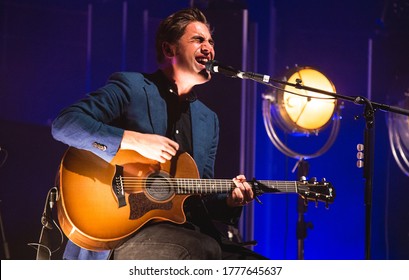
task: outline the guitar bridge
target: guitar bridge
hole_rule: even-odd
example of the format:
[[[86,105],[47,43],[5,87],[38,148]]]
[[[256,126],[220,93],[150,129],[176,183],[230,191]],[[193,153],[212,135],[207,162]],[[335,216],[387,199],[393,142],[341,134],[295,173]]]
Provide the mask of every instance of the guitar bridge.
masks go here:
[[[112,188],[113,192],[117,199],[119,208],[122,207],[126,206],[125,194],[124,190],[123,181],[123,167],[118,165],[116,165],[115,175],[114,176],[112,182]]]

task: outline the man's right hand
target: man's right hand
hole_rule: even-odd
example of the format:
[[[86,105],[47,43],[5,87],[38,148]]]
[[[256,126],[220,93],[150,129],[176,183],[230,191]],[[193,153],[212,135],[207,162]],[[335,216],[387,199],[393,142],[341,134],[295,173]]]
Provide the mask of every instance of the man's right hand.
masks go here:
[[[176,142],[166,137],[154,134],[146,134],[133,131],[125,130],[121,143],[121,149],[133,150],[137,152],[143,156],[150,159],[156,160],[163,163],[172,158],[176,153],[179,148],[179,144]]]

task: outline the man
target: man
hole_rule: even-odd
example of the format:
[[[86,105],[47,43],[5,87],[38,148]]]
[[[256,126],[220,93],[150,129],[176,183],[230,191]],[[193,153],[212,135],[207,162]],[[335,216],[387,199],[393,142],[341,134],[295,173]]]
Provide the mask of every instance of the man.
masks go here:
[[[105,86],[92,93],[85,99],[63,110],[53,123],[52,132],[55,138],[71,146],[90,151],[109,162],[116,154],[119,149],[133,150],[145,157],[163,163],[171,159],[179,152],[186,152],[193,156],[201,178],[206,179],[213,178],[215,159],[219,135],[219,127],[217,115],[198,100],[193,91],[194,86],[208,82],[212,77],[205,67],[206,62],[215,58],[214,44],[206,18],[198,9],[192,8],[179,11],[162,21],[158,30],[156,40],[156,48],[159,70],[152,74],[130,73],[114,73]],[[113,258],[120,259],[258,259],[263,257],[230,241],[218,232],[212,221],[219,220],[228,223],[236,223],[242,206],[253,200],[253,191],[242,174],[232,179],[236,187],[229,195],[217,195],[191,196],[185,201],[184,210],[187,217],[187,223],[180,225],[169,222],[149,223],[141,228],[114,251]],[[103,259],[109,256],[109,252],[93,252],[81,249],[69,241],[64,254],[65,259]]]

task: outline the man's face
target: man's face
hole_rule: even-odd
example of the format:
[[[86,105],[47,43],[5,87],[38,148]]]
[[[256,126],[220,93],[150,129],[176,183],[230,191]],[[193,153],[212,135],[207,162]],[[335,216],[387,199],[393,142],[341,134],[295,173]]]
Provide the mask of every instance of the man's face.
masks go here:
[[[215,55],[214,46],[214,42],[207,26],[200,22],[193,22],[186,26],[184,35],[179,40],[174,50],[175,54],[173,61],[175,72],[184,76],[184,78],[189,79],[196,84],[201,84],[211,79],[210,73],[205,70],[205,63],[210,60],[213,60]]]

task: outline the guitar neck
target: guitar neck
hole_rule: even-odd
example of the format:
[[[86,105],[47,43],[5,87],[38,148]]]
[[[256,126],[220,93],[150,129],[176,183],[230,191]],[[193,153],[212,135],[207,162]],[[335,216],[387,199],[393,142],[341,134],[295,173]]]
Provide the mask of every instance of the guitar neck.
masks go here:
[[[227,193],[231,191],[235,187],[233,182],[231,180],[223,179],[189,179],[173,178],[172,181],[176,181],[174,183],[175,192],[178,194],[210,194]]]
[[[171,181],[175,181],[173,183],[175,190],[176,194],[212,194],[225,193],[229,192],[235,188],[235,186],[232,180],[226,179],[190,179],[172,178]],[[284,181],[262,180],[258,180],[257,184],[262,185],[265,192],[297,193],[297,188],[298,186],[296,181]],[[255,182],[247,182],[254,187]]]
[[[300,182],[298,181],[286,181],[266,180],[258,180],[254,182],[252,182],[252,183],[254,187],[254,184],[262,185],[262,188],[264,192],[269,193],[299,193],[299,187]]]

